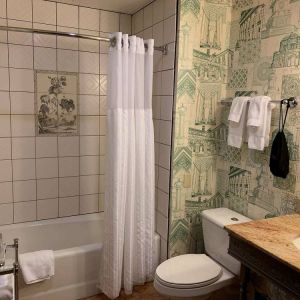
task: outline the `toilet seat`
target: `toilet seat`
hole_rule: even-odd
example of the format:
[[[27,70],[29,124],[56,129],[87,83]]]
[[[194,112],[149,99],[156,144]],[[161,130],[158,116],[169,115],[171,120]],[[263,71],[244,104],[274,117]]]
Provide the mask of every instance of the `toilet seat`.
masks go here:
[[[161,284],[167,287],[190,289],[206,286],[215,282],[222,276],[223,270],[221,266],[220,266],[209,257],[204,254],[187,254],[171,258],[162,263],[156,270],[155,279]]]

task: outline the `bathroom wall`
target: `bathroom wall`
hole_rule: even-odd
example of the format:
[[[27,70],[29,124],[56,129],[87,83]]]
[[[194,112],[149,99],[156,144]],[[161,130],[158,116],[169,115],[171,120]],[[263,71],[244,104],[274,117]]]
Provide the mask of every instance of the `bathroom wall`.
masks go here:
[[[205,209],[222,206],[225,197],[217,189],[217,172],[218,154],[221,148],[225,147],[225,139],[226,129],[219,123],[220,115],[220,108],[218,104],[221,98],[226,96],[226,89],[228,78],[228,71],[232,63],[232,52],[229,48],[231,10],[230,1],[202,1],[197,0],[189,1],[181,0],[180,5],[180,22],[178,50],[178,66],[176,102],[175,127],[173,133],[173,146],[171,196],[171,209],[169,251],[170,256],[186,253],[195,253],[203,251],[203,242],[200,212]]]
[[[299,68],[300,38],[299,34],[300,24],[299,14],[300,10],[300,2],[279,0],[273,1],[261,0],[246,4],[238,2],[233,6],[232,15],[230,41],[230,48],[233,52],[233,65],[230,71],[227,92],[228,96],[243,94],[249,94],[255,92],[260,95],[267,95],[276,100],[300,95],[300,73]],[[287,179],[275,178],[269,171],[270,146],[262,152],[247,149],[246,145],[240,150],[235,150],[235,159],[227,159],[223,152],[218,154],[220,160],[217,171],[218,182],[226,182],[226,192],[221,184],[216,188],[225,197],[225,203],[228,207],[253,218],[265,218],[300,211],[299,150],[300,135],[299,108],[290,110],[285,131],[288,141],[290,156],[290,172]],[[272,121],[271,136],[274,137],[278,128],[279,105],[273,112]],[[220,122],[228,126],[227,119],[229,107],[223,107]]]
[[[153,95],[153,112],[155,136],[155,146],[156,200],[156,229],[161,237],[161,260],[165,260],[167,256],[168,224],[170,169],[171,142],[173,103],[174,74],[175,58],[176,26],[176,20],[177,0],[155,0],[132,16],[132,27],[133,33],[146,39],[150,38],[154,38],[156,46],[168,44],[168,55],[163,55],[158,51],[154,51],[154,72]]]
[[[299,21],[300,1],[270,0],[233,1],[227,0],[180,0],[180,32],[178,46],[178,71],[173,155],[172,164],[170,231],[169,244],[169,256],[192,252],[203,252],[203,240],[200,214],[202,210],[224,205],[252,218],[265,218],[300,211],[299,154],[299,109],[290,110],[286,131],[291,159],[289,177],[285,180],[277,178],[270,173],[268,164],[270,151],[270,146],[261,152],[248,149],[244,144],[241,150],[227,146],[228,124],[227,120],[230,106],[220,104],[221,99],[238,95],[248,95],[253,92],[268,95],[277,100],[287,97],[300,95],[299,55],[300,51]],[[272,115],[272,137],[276,133],[278,121],[278,105]]]
[[[107,57],[108,43],[80,39],[24,33],[8,32],[0,31],[0,180],[0,225],[90,213],[102,211],[105,152],[105,124]],[[107,36],[107,32],[120,31],[131,33],[131,16],[129,15],[41,0],[0,0],[0,25],[4,25],[85,33],[85,34]],[[40,98],[35,99],[35,70],[50,70],[68,78],[70,72],[78,78],[77,95],[70,95],[79,102],[74,111],[78,112],[77,121],[77,131],[70,133],[55,132],[51,134],[40,134],[36,125],[35,115],[40,115],[36,108]],[[66,90],[71,86],[67,85]]]

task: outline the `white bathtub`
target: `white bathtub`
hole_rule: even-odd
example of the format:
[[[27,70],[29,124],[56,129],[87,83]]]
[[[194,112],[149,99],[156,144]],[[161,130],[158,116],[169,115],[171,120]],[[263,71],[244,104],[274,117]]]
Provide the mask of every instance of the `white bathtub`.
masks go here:
[[[49,280],[31,285],[25,285],[20,277],[20,300],[73,300],[88,297],[100,293],[96,286],[100,265],[100,256],[102,247],[103,233],[103,214],[91,214],[89,215],[79,216],[34,222],[16,224],[4,226],[0,226],[0,230],[3,234],[3,239],[9,243],[13,241],[13,238],[19,238],[20,242],[20,253],[35,251],[46,249],[51,249],[55,251],[55,276]],[[158,265],[159,262],[160,250],[160,240],[158,234],[155,237],[155,250],[154,257]]]

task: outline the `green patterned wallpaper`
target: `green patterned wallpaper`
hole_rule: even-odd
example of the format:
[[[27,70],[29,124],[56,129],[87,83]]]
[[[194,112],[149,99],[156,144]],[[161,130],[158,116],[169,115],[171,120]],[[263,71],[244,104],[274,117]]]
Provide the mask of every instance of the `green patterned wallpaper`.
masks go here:
[[[221,99],[238,95],[248,95],[254,92],[270,96],[274,99],[291,96],[300,96],[300,0],[180,0],[180,29],[179,33],[177,91],[174,138],[172,170],[171,209],[169,243],[169,257],[186,253],[199,253],[203,251],[202,227],[200,214],[203,209],[226,206],[252,218],[265,218],[295,212],[300,195],[300,165],[299,150],[300,134],[299,109],[290,110],[286,129],[291,159],[289,176],[286,180],[273,177],[268,166],[270,147],[262,152],[248,149],[245,144],[242,149],[232,148],[227,145],[228,124],[227,119],[230,106],[220,104]],[[279,112],[278,108],[273,111],[272,122],[272,137],[276,132]]]

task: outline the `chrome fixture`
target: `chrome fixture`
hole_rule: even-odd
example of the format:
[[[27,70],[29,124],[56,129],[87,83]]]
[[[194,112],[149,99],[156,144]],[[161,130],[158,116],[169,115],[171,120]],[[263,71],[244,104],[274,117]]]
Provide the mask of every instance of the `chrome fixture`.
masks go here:
[[[116,42],[115,38],[110,39],[110,38],[101,37],[89,35],[78,33],[68,32],[54,31],[39,29],[28,28],[16,27],[0,26],[0,30],[7,31],[23,32],[28,33],[43,34],[50,35],[54,35],[61,36],[78,38],[108,42],[110,43],[112,47],[114,47],[116,43]],[[167,55],[168,51],[168,46],[166,45],[162,45],[164,46],[156,46],[155,45],[154,50],[161,51],[163,55]],[[147,49],[147,45],[145,45],[146,50]]]

